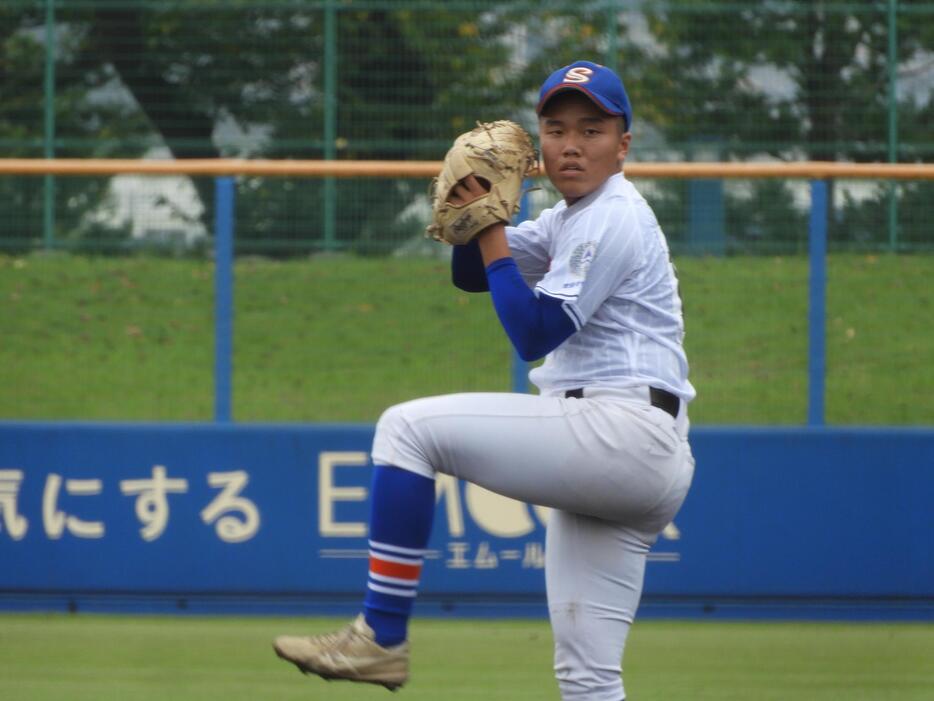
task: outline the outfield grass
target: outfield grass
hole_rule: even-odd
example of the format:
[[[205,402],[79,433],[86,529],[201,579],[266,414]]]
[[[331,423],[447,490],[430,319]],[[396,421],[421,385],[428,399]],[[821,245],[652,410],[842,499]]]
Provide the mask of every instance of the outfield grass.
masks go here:
[[[511,353],[485,295],[468,295],[450,287],[445,263],[421,260],[321,257],[303,261],[238,260],[236,271],[234,417],[243,421],[374,421],[386,406],[412,397],[454,391],[509,390]],[[209,262],[152,258],[93,258],[62,255],[0,256],[0,419],[209,420],[213,413],[213,266]],[[699,397],[690,409],[695,424],[796,424],[805,422],[807,401],[807,260],[796,256],[677,259],[687,326],[686,344]],[[934,385],[933,256],[837,256],[830,257],[827,326],[827,419],[838,424],[934,424],[934,406],[928,389]]]
[[[326,699],[340,701],[394,698],[384,689],[305,677],[275,657],[269,642],[276,634],[322,632],[344,622],[326,619],[123,617],[84,615],[4,615],[0,615],[0,698],[12,701],[246,701]],[[915,624],[741,623],[639,621],[632,631],[624,664],[628,696],[636,701],[788,701],[923,701],[934,696],[934,672],[929,653],[934,647],[934,626]],[[413,655],[412,680],[397,697],[417,701],[541,701],[559,698],[551,671],[551,636],[545,621],[459,621],[417,620],[412,626]]]

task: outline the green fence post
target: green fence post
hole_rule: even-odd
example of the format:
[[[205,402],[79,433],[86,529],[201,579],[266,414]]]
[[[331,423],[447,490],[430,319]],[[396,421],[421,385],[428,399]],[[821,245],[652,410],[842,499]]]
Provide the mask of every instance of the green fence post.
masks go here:
[[[337,20],[334,0],[328,0],[325,7],[324,80],[324,156],[326,160],[334,160],[336,155],[337,69]],[[326,177],[324,182],[323,203],[324,248],[329,251],[336,248],[336,180],[332,177]]]
[[[897,0],[888,0],[888,51],[887,56],[888,78],[888,161],[893,163],[898,161],[898,113],[896,89],[897,85]],[[897,188],[895,181],[889,181],[888,223],[889,235],[889,250],[897,253],[898,245],[898,230],[897,215],[898,211]]]
[[[45,31],[44,109],[44,157],[48,159],[55,157],[55,54],[55,0],[46,0]],[[54,247],[55,210],[55,177],[49,174],[44,176],[43,209],[43,245],[46,250]]]
[[[618,30],[619,32],[618,21],[619,4],[616,0],[612,0],[608,3],[606,20],[607,26],[607,48],[605,61],[605,65],[618,74]]]

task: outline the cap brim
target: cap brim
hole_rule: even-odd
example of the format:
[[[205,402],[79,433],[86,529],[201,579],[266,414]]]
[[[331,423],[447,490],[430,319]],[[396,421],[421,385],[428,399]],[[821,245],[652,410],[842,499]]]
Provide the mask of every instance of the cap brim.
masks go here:
[[[611,104],[581,85],[577,85],[562,83],[549,90],[542,98],[539,102],[536,108],[536,113],[540,115],[545,106],[549,100],[559,93],[567,91],[575,91],[583,93],[587,96],[603,111],[613,116],[619,117],[623,117],[624,113],[618,110]]]

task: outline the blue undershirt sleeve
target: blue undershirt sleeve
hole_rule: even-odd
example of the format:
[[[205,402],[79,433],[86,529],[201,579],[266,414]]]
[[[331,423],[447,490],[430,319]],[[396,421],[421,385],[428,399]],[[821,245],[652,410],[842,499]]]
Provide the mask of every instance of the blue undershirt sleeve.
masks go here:
[[[484,292],[489,290],[486,273],[484,267],[482,258],[477,239],[472,239],[468,244],[453,246],[451,263],[452,279],[453,284],[460,289],[469,292]]]
[[[538,360],[556,348],[575,332],[576,326],[562,307],[562,301],[544,294],[537,296],[525,283],[513,258],[507,257],[495,261],[486,268],[486,275],[495,310],[508,336],[522,359],[526,361]]]

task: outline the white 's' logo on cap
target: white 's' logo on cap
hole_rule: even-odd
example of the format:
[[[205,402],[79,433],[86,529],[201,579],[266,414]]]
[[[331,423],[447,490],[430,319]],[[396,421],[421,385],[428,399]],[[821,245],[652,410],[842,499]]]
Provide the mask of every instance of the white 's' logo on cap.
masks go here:
[[[568,70],[564,77],[563,82],[576,83],[584,83],[589,82],[590,78],[594,71],[588,67],[578,66]]]

